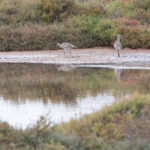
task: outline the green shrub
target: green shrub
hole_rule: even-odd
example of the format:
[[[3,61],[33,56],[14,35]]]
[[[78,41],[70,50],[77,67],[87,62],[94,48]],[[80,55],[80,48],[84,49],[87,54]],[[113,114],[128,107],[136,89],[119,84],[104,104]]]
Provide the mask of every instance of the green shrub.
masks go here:
[[[1,2],[0,7],[0,25],[12,25],[21,24],[25,24],[29,22],[36,23],[40,21],[40,11],[38,10],[39,4],[38,0],[36,1],[30,1],[26,0],[22,1],[16,0],[5,0]]]
[[[150,137],[150,128],[149,124],[150,122],[148,119],[150,115],[149,106],[150,108],[150,100],[148,96],[145,96],[141,97],[137,95],[137,96],[130,98],[130,100],[124,100],[109,107],[107,107],[100,111],[92,114],[86,115],[79,120],[73,120],[68,123],[65,123],[60,126],[63,126],[63,131],[64,131],[70,135],[72,133],[82,136],[90,136],[92,132],[94,134],[98,137],[100,137],[104,139],[120,140],[127,139],[145,138],[149,139]],[[59,125],[58,128],[59,130]],[[62,132],[61,128],[60,129]]]
[[[122,1],[118,0],[117,1],[109,3],[110,4],[106,5],[106,7],[108,15],[114,18],[122,17],[123,13],[123,9],[124,5]]]
[[[69,22],[65,22],[61,25],[37,25],[33,24],[22,26],[16,28],[14,27],[4,26],[0,28],[0,50],[3,51],[8,50],[6,51],[17,50],[33,50],[52,49],[56,49],[56,43],[59,42],[70,42],[74,44],[78,47],[90,47],[95,46],[110,45],[113,38],[116,33],[116,30],[112,22],[107,20],[101,20],[97,17],[76,17],[73,19],[67,21]]]
[[[112,40],[113,42],[116,37],[117,33],[117,29],[112,21],[108,20],[100,20],[99,23],[95,29],[93,29],[93,33],[95,40],[96,38],[99,43],[99,46],[111,46],[112,44]]]
[[[129,17],[133,18],[131,17],[135,16],[136,13],[134,9],[136,8],[133,9],[133,1],[131,0],[127,1],[123,1],[117,0],[116,1],[112,1],[106,5],[106,11],[109,19],[110,17],[113,18],[125,17]]]
[[[141,23],[145,24],[143,23],[145,23],[149,24],[150,22],[150,1],[148,0],[141,0],[143,1],[139,0],[133,0],[133,9],[137,8],[136,9],[135,17],[133,17],[141,21]]]
[[[59,43],[66,42],[70,42],[74,44],[79,48],[84,48],[98,46],[112,46],[114,41],[115,41],[118,33],[121,33],[123,36],[122,41],[123,47],[138,48],[150,48],[150,32],[149,27],[140,25],[139,21],[135,19],[127,19],[129,18],[123,19],[111,20],[106,18],[106,19],[93,15],[90,16],[83,15],[79,16],[69,17],[68,19],[56,24],[56,23],[48,25],[37,24],[33,24],[29,23],[25,25],[17,26],[11,27],[13,26],[0,26],[0,51],[24,50],[37,50],[52,49],[56,49],[56,43],[61,42]]]
[[[58,21],[62,20],[71,15],[75,13],[76,11],[76,6],[74,1],[72,0],[41,0],[40,6],[42,14],[42,16],[41,16],[44,21],[48,22],[52,22],[57,20]]]
[[[122,1],[118,0],[114,2],[114,1],[111,2],[106,5],[106,11],[109,18],[111,17],[112,18],[127,17],[133,19],[137,19],[141,21],[143,23],[150,23],[150,1],[148,0],[126,0]]]
[[[78,3],[78,6],[80,6],[80,8],[78,12],[78,14],[83,15],[90,15],[101,16],[105,16],[106,12],[105,8],[102,3],[101,4],[99,0],[98,2],[96,1],[87,3],[89,2],[86,3]]]
[[[69,24],[71,24],[73,30],[74,29],[78,29],[79,33],[78,34],[77,39],[80,39],[80,47],[85,47],[86,44],[86,47],[99,46],[111,46],[112,42],[116,36],[117,32],[117,30],[113,22],[107,19],[103,19],[99,17],[95,16],[79,16],[77,17],[73,17],[75,18],[71,19]]]

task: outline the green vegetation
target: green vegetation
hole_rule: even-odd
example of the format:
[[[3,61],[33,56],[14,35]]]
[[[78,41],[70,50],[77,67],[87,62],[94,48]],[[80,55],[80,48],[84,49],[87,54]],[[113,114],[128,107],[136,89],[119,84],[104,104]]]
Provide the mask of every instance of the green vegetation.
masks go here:
[[[76,134],[77,133],[81,136],[85,136],[83,135],[90,136],[92,132],[94,134],[98,137],[101,137],[105,139],[114,140],[114,139],[119,140],[126,138],[132,139],[137,138],[150,138],[149,134],[150,128],[148,119],[149,115],[150,98],[147,96],[141,97],[137,95],[130,98],[130,100],[123,100],[118,103],[114,103],[111,107],[107,107],[101,111],[88,115],[85,116],[79,120],[73,120],[66,124],[62,124],[62,130],[66,130],[64,131],[69,134],[72,133]]]
[[[74,0],[38,0],[34,1],[24,0],[0,0],[0,51],[25,50],[35,50],[52,49],[56,49],[56,42],[70,42],[76,45],[80,48],[99,46],[112,46],[117,34],[121,33],[123,36],[122,42],[124,47],[137,48],[150,48],[150,25],[149,27],[150,19],[150,4],[149,0],[121,0],[112,1],[114,0],[98,1],[94,0],[92,1],[80,0],[82,1]]]
[[[37,123],[35,127],[28,129],[24,131],[11,128],[8,124],[0,122],[0,149],[5,150],[5,149],[10,150],[50,150],[110,150],[142,150],[140,149],[146,150],[150,149],[150,143],[149,145],[150,137],[150,96],[143,96],[135,95],[129,99],[125,99],[119,102],[115,103],[111,106],[107,107],[100,111],[83,117],[79,120],[73,120],[68,123],[64,123],[51,127],[43,117]]]

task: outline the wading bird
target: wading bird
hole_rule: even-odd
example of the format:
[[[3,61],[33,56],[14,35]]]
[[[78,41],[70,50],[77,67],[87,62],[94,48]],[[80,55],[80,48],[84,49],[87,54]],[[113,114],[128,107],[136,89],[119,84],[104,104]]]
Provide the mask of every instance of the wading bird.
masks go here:
[[[117,40],[114,44],[114,48],[116,49],[118,53],[118,57],[120,57],[120,52],[122,49],[122,45],[120,41],[120,40],[122,36],[123,35],[118,34]]]
[[[61,43],[63,44],[57,43],[56,46],[64,50],[64,55],[69,53],[70,55],[71,53],[71,49],[75,48],[77,47],[70,43]]]

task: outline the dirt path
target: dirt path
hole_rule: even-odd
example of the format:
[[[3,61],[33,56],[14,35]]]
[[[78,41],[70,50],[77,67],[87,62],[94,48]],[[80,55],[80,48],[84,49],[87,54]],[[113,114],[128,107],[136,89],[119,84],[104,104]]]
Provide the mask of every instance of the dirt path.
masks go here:
[[[122,53],[120,58],[117,57],[117,54],[115,50],[111,48],[101,47],[100,48],[84,49],[78,49],[72,50],[72,54],[70,55],[65,55],[63,54],[63,50],[51,51],[25,51],[19,52],[21,51],[9,52],[0,52],[0,62],[3,63],[37,63],[54,64],[58,64],[62,65],[66,64],[70,65],[91,66],[103,66],[108,65],[106,66],[129,67],[145,67],[150,68],[150,50],[144,49],[133,50],[129,49],[123,49]]]

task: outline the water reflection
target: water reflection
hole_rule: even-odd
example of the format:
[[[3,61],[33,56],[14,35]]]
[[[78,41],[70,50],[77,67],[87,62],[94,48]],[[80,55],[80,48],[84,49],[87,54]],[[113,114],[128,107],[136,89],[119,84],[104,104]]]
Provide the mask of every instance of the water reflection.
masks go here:
[[[121,80],[121,77],[122,69],[114,69],[114,73],[116,74],[117,78],[117,79],[120,83]]]
[[[59,122],[62,118],[66,121],[72,117],[80,114],[89,113],[95,110],[100,109],[103,105],[112,103],[115,99],[120,99],[124,96],[132,94],[136,91],[140,93],[149,93],[150,89],[150,71],[146,70],[124,70],[116,69],[118,70],[99,68],[77,68],[62,66],[56,66],[40,64],[0,64],[0,120],[6,121],[15,126],[21,126],[25,127],[31,123],[36,121],[41,116],[46,114],[50,114],[51,120],[54,122]]]
[[[71,107],[66,106],[64,103],[54,104],[50,101],[45,105],[43,105],[42,101],[33,101],[27,100],[25,103],[17,105],[13,103],[10,101],[6,101],[2,99],[0,101],[0,117],[1,121],[5,121],[15,127],[24,129],[27,127],[34,125],[41,115],[42,116],[46,116],[44,117],[48,119],[53,123],[58,123],[62,121],[67,121],[72,118],[77,118],[86,113],[90,113],[94,111],[98,110],[104,106],[104,105],[108,105],[112,103],[114,101],[114,97],[113,96],[103,95],[99,95],[93,99],[93,97],[89,96],[85,98],[76,100],[76,104]]]

